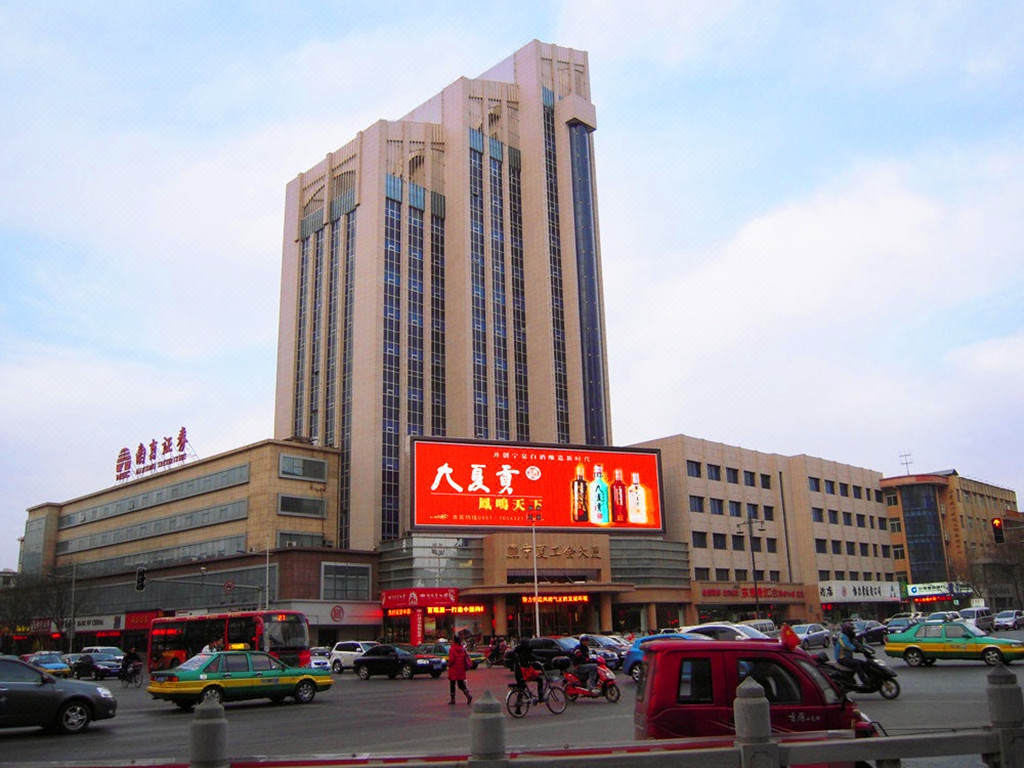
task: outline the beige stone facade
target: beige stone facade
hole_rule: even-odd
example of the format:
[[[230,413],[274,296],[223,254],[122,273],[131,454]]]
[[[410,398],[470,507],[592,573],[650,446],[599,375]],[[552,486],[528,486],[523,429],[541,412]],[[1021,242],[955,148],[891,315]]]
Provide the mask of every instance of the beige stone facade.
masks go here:
[[[777,620],[820,620],[857,614],[872,618],[894,612],[899,602],[878,472],[813,457],[771,454],[677,434],[638,445],[661,448],[667,538],[689,544],[693,586],[679,623],[711,619],[734,619],[770,615]]]

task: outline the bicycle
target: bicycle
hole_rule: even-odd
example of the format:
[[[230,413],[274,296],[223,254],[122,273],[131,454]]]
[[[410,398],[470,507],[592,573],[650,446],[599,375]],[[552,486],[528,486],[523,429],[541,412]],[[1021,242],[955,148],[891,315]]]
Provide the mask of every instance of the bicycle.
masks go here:
[[[567,706],[567,698],[563,688],[551,680],[543,669],[538,666],[522,667],[523,682],[510,683],[506,701],[506,709],[513,718],[523,718],[529,711],[532,704],[544,703],[553,714],[562,714]],[[538,679],[542,680],[541,691],[541,699],[534,695],[528,689],[528,683]]]
[[[143,674],[142,670],[143,664],[140,662],[134,662],[126,669],[119,672],[118,676],[121,681],[123,687],[126,688],[133,686],[137,688],[142,686]]]

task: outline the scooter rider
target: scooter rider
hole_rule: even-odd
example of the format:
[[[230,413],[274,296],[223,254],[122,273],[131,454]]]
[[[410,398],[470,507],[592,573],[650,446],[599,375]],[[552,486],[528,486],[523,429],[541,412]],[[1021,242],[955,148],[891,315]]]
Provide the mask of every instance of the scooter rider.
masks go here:
[[[860,642],[856,635],[856,630],[852,622],[844,622],[835,642],[835,660],[839,665],[853,670],[862,684],[866,684],[869,678],[867,667],[867,662],[856,657],[856,653],[861,650]]]
[[[588,689],[593,690],[595,686],[596,680],[597,664],[591,662],[589,648],[585,640],[581,638],[577,646],[572,655],[572,661],[576,671],[576,675],[584,686]]]

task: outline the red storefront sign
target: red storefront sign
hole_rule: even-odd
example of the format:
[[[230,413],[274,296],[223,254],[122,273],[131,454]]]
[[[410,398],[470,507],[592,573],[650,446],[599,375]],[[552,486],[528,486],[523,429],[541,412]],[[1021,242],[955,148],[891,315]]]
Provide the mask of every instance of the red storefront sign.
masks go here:
[[[660,451],[651,449],[598,449],[579,447],[415,439],[412,444],[413,464],[413,526],[419,528],[457,527],[492,528],[566,528],[576,530],[595,530],[652,532],[663,530],[660,475]]]
[[[125,630],[148,630],[152,619],[162,616],[163,612],[158,609],[153,611],[131,612],[126,613],[125,618]]]
[[[443,606],[455,606],[458,601],[458,589],[446,587],[438,588],[414,588],[394,590],[384,590],[381,594],[381,605],[383,609],[406,608],[421,608]]]

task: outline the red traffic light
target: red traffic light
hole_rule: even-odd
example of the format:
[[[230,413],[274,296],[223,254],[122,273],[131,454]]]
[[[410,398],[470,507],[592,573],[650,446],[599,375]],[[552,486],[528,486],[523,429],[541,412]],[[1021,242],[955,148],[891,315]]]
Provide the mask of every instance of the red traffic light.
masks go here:
[[[1005,534],[1003,520],[1002,518],[996,517],[991,520],[992,529],[995,543],[1000,544],[1005,542]]]

